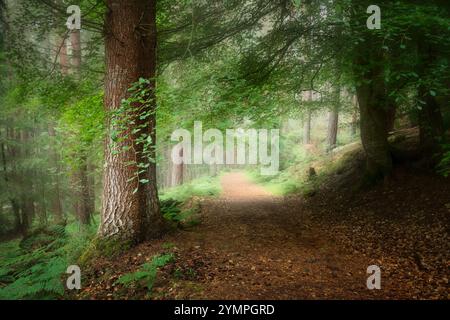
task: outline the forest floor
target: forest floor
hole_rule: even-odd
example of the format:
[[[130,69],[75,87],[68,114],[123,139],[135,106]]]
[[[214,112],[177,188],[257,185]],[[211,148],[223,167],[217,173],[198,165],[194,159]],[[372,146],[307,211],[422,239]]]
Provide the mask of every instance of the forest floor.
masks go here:
[[[358,193],[324,190],[311,197],[277,197],[252,182],[241,171],[224,174],[221,180],[223,191],[219,198],[201,200],[201,223],[192,228],[174,232],[159,240],[142,244],[117,258],[96,261],[94,268],[88,272],[78,297],[82,299],[318,299],[419,299],[450,298],[448,288],[449,254],[448,219],[450,212],[449,181],[437,177],[399,172],[389,186],[383,184],[371,190]],[[114,283],[121,275],[135,271],[153,256],[164,252],[172,252],[176,260],[159,269],[151,295],[143,284],[125,288]],[[367,290],[367,267],[375,264],[381,268],[381,290]]]

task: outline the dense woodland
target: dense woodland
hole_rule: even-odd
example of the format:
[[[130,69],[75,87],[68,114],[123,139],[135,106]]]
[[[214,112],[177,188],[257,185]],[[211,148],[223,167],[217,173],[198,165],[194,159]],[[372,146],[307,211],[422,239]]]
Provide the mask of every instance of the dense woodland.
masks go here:
[[[450,154],[449,130],[450,126],[450,6],[448,1],[284,0],[74,0],[0,0],[0,299],[49,298],[154,298],[153,284],[159,271],[169,283],[159,285],[156,297],[169,298],[216,297],[205,288],[203,296],[192,288],[177,295],[171,279],[212,284],[205,260],[197,246],[176,238],[203,232],[201,228],[215,222],[228,231],[234,219],[219,219],[223,208],[211,200],[221,196],[266,196],[256,185],[279,198],[281,208],[257,201],[234,203],[231,208],[273,214],[273,223],[253,217],[246,222],[246,228],[260,230],[263,244],[266,230],[288,223],[297,211],[314,213],[308,223],[320,216],[321,208],[345,211],[355,229],[363,219],[373,219],[372,210],[389,210],[407,205],[417,214],[410,224],[421,226],[428,218],[436,228],[423,227],[431,233],[429,247],[434,246],[429,259],[416,249],[406,254],[417,264],[424,279],[428,273],[433,292],[407,289],[397,294],[379,294],[376,298],[449,298],[443,287],[448,282],[448,229]],[[170,153],[177,142],[170,137],[177,128],[192,130],[198,120],[206,129],[255,128],[280,129],[280,172],[274,176],[261,176],[258,165],[230,164],[174,164]],[[88,274],[82,284],[90,289],[81,294],[65,289],[65,276],[68,265],[81,265]],[[68,5],[78,5],[81,10],[81,29],[68,29]],[[300,294],[275,289],[264,297],[332,298],[337,296]],[[381,28],[367,28],[372,2],[381,8]],[[343,205],[332,202],[318,205],[325,193],[338,200],[337,191],[344,197],[355,196]],[[358,205],[367,195],[380,198],[352,215],[347,208]],[[423,239],[408,238],[402,232],[397,238],[420,250]],[[237,260],[220,254],[223,243],[210,243],[227,264]],[[291,262],[293,254],[286,243],[279,256]],[[420,208],[412,205],[423,197],[436,205]],[[219,298],[259,298],[254,291],[249,296],[227,295],[230,291]],[[384,211],[388,226],[401,219]],[[244,172],[253,184],[247,186],[235,172]],[[105,265],[121,274],[98,274]],[[114,296],[107,290],[113,282],[119,293]],[[116,265],[122,259],[134,261],[126,267]],[[348,218],[333,215],[338,224]],[[343,294],[336,297],[368,298]],[[143,290],[137,283],[148,280]],[[282,245],[284,240],[275,237],[274,241]],[[279,266],[273,269],[285,277]],[[369,233],[360,237],[369,241]],[[92,261],[105,263],[98,267]]]

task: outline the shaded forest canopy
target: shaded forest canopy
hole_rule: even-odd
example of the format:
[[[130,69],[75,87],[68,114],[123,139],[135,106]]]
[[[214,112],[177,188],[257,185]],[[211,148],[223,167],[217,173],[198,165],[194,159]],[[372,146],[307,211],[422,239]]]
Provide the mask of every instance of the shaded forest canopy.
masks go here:
[[[398,181],[405,167],[445,184],[450,171],[450,71],[450,6],[447,1],[375,1],[381,12],[380,29],[369,29],[367,8],[375,3],[364,0],[217,0],[205,1],[183,0],[75,0],[0,0],[0,232],[2,261],[0,268],[0,297],[20,298],[64,295],[59,278],[68,265],[98,257],[124,254],[131,247],[183,229],[195,230],[205,205],[199,198],[219,196],[223,191],[223,174],[236,169],[247,171],[252,180],[276,195],[314,196],[321,190],[367,190]],[[244,165],[172,163],[172,155],[176,142],[170,137],[177,128],[194,128],[194,122],[202,122],[203,129],[258,128],[279,130],[279,172],[274,176],[261,176],[258,164]],[[155,278],[157,270],[176,260],[174,253],[158,255],[144,266],[148,277]],[[81,11],[81,29],[70,30],[66,26],[68,5],[78,5]],[[348,150],[357,152],[344,169],[334,166]],[[34,264],[41,275],[40,279],[30,271]],[[177,153],[192,155],[195,151],[183,149]],[[124,285],[134,279],[130,276],[118,282]]]

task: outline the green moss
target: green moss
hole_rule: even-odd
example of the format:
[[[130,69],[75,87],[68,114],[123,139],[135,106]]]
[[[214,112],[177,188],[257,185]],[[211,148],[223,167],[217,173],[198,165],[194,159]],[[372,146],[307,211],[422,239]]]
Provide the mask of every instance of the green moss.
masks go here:
[[[95,237],[89,244],[85,250],[80,257],[79,261],[80,265],[86,266],[92,263],[96,259],[100,257],[112,258],[119,254],[124,252],[129,249],[134,245],[134,242],[130,240],[126,240],[114,237],[109,238],[105,238]]]

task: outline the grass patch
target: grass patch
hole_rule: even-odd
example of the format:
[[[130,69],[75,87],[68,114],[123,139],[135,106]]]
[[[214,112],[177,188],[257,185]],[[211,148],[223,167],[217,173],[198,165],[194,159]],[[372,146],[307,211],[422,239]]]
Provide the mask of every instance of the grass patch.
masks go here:
[[[254,170],[250,171],[245,171],[250,180],[264,187],[268,191],[273,194],[279,196],[283,196],[295,193],[301,190],[302,185],[301,181],[297,179],[291,174],[287,171],[281,171],[278,175],[272,176],[263,176],[259,174],[259,170]]]
[[[163,190],[160,194],[160,198],[163,202],[165,200],[172,199],[181,202],[185,202],[191,198],[195,196],[201,197],[210,196],[216,196],[220,194],[221,190],[220,182],[218,177],[201,177],[203,178],[196,179],[186,184],[171,188]]]

